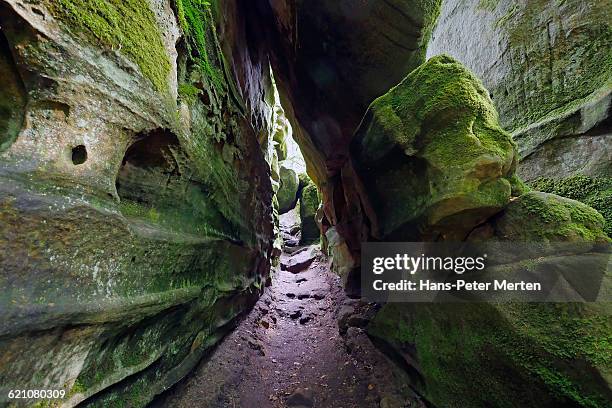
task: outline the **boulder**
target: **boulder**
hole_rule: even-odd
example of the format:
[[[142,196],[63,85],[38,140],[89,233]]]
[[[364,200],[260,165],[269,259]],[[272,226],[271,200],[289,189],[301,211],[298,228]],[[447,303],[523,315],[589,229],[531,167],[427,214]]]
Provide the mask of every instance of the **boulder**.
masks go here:
[[[604,216],[605,224],[604,231],[612,238],[612,177],[591,177],[579,174],[565,178],[554,178],[540,177],[529,183],[529,186],[539,191],[555,194],[582,202],[595,209]]]
[[[277,194],[279,205],[279,213],[282,214],[294,208],[298,199],[297,195],[299,187],[299,180],[296,171],[281,162],[279,171],[280,177],[280,186]]]
[[[608,373],[612,362],[610,354],[602,351],[600,342],[610,334],[612,305],[605,299],[610,294],[609,282],[600,293],[607,293],[599,303],[481,303],[443,304],[391,303],[385,305],[368,326],[368,333],[396,351],[395,356],[408,350],[410,355],[406,362],[416,369],[423,380],[420,390],[427,399],[437,406],[481,407],[486,405],[510,407],[608,406],[612,379]],[[487,225],[480,228],[489,232],[480,238],[505,242],[581,242],[589,246],[610,241],[603,231],[603,217],[593,209],[579,202],[550,194],[530,192],[514,200]],[[469,378],[468,383],[459,378]]]
[[[446,56],[433,58],[409,74],[402,82],[371,104],[352,142],[353,163],[367,194],[374,226],[373,233],[375,237],[389,239],[412,239],[423,237],[463,238],[468,231],[502,209],[510,199],[517,157],[515,146],[510,135],[500,127],[494,107],[488,93],[477,78],[454,59]]]
[[[428,57],[446,53],[459,60],[479,77],[490,91],[503,126],[513,133],[522,159],[518,173],[527,180],[539,177],[567,177],[579,172],[592,176],[610,175],[612,154],[610,121],[612,94],[612,67],[609,62],[612,58],[612,33],[609,28],[610,1],[569,0],[561,2],[546,1],[480,0],[445,0],[442,5],[440,16],[427,50]]]
[[[314,261],[319,253],[318,250],[313,247],[309,247],[304,249],[289,256],[281,260],[281,269],[288,271],[295,274],[299,273],[307,269]]]
[[[547,193],[532,191],[521,196],[510,203],[501,214],[492,221],[496,237],[516,242],[608,242],[609,238],[604,230],[605,222],[603,216],[594,209],[583,203],[570,199]]]
[[[320,236],[320,231],[315,219],[316,214],[320,204],[317,186],[311,181],[301,190],[300,201],[301,235],[300,244],[306,245],[319,242]]]

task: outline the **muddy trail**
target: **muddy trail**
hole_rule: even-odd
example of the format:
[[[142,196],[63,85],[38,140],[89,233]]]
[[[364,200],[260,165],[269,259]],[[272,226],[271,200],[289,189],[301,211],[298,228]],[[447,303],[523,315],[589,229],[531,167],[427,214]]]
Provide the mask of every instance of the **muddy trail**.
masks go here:
[[[295,238],[285,232],[285,246],[280,265],[273,271],[272,282],[253,309],[210,355],[200,365],[193,374],[152,405],[158,407],[240,407],[247,408],[310,407],[338,408],[365,407],[426,407],[408,386],[409,378],[375,347],[362,329],[375,306],[346,297],[338,277],[330,272],[330,263],[317,246],[298,247]]]

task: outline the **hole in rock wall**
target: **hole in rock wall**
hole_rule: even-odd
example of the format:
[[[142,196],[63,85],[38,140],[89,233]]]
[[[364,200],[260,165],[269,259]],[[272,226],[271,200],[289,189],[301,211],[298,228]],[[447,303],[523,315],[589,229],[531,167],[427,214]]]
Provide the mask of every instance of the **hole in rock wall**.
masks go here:
[[[72,149],[72,153],[71,158],[74,165],[78,165],[82,164],[86,162],[88,156],[86,147],[83,145],[78,145]]]
[[[176,158],[177,153],[180,149],[179,141],[175,135],[164,129],[157,129],[150,132],[138,135],[135,142],[128,148],[123,159],[116,181],[117,193],[121,199],[127,199],[141,203],[152,203],[173,180],[181,176]]]
[[[0,31],[0,78],[2,78],[2,86],[0,86],[0,151],[6,150],[16,139],[22,127],[25,115],[26,97],[26,91],[12,55],[11,48],[4,31]],[[5,27],[4,21],[14,21],[15,17],[13,12],[9,10],[6,6],[0,5],[0,27]]]

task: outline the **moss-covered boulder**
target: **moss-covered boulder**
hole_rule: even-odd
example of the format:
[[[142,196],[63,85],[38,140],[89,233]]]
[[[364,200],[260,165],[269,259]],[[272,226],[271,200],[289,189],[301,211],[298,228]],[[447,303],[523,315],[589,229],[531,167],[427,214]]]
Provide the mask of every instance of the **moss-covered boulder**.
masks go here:
[[[436,406],[455,408],[479,408],[486,406],[501,408],[528,407],[533,408],[578,407],[603,408],[608,406],[612,396],[610,392],[612,356],[610,352],[609,340],[612,329],[610,304],[500,304],[386,304],[367,328],[369,334],[390,346],[413,367],[413,382],[423,395]]]
[[[294,208],[298,199],[299,179],[296,171],[281,162],[279,171],[280,179],[280,186],[277,195],[279,206],[279,213],[282,214]]]
[[[492,222],[495,230],[495,236],[505,240],[520,242],[607,242],[608,238],[604,230],[605,222],[603,216],[594,209],[580,202],[552,194],[533,191],[523,195],[512,201],[498,217]]]
[[[528,181],[539,177],[567,177],[580,172],[593,176],[611,175],[612,146],[609,142],[612,89],[612,35],[609,12],[612,4],[609,0],[566,0],[562,1],[534,0],[517,2],[513,0],[445,0],[442,4],[441,14],[428,47],[427,56],[448,54],[462,62],[479,77],[490,91],[504,127],[512,133],[519,147],[521,162],[518,170],[520,175]]]
[[[363,183],[376,218],[374,234],[380,238],[408,239],[423,235],[441,234],[447,237],[459,238],[476,225],[502,209],[510,199],[516,160],[516,150],[510,135],[499,126],[497,114],[487,92],[478,79],[451,57],[441,56],[433,58],[412,72],[398,85],[372,103],[355,135],[351,148],[355,167]]]
[[[585,407],[597,408],[609,406],[612,385],[610,335],[612,331],[612,306],[604,296],[599,303],[567,304],[542,303],[386,304],[368,327],[368,333],[388,346],[411,367],[414,384],[435,406],[454,407]],[[481,228],[478,239],[512,242],[583,242],[588,250],[592,244],[610,242],[603,230],[603,217],[593,209],[579,202],[550,194],[530,192],[512,201],[506,209]],[[604,281],[599,293],[609,293],[609,275]]]
[[[311,180],[306,186],[302,188],[300,198],[301,237],[300,243],[305,245],[314,243],[319,241],[320,237],[320,231],[315,219],[316,214],[319,207],[320,201],[316,185]]]
[[[604,216],[605,224],[604,229],[608,236],[612,236],[612,177],[591,177],[579,174],[564,178],[547,178],[541,177],[536,179],[529,183],[529,186],[538,191],[556,194],[565,197],[580,201],[595,209]]]
[[[278,160],[281,161],[287,159],[287,144],[285,138],[287,134],[289,125],[287,119],[282,115],[278,114],[275,121],[274,125],[272,138],[274,145],[276,151],[278,156]]]

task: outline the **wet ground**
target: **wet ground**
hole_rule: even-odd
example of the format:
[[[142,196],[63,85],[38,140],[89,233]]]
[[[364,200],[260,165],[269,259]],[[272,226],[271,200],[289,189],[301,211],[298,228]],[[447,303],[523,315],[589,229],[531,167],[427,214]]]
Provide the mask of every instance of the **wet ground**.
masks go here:
[[[345,296],[338,278],[330,272],[329,262],[315,246],[287,248],[281,257],[281,267],[275,269],[271,285],[250,313],[239,325],[200,365],[192,375],[173,389],[155,405],[167,407],[241,407],[245,408],[308,407],[343,408],[362,407],[423,407],[408,386],[408,379],[393,363],[373,346],[363,330],[357,327],[349,327],[341,336],[337,321],[346,311],[369,306]],[[357,317],[352,320],[355,326],[361,325]]]

